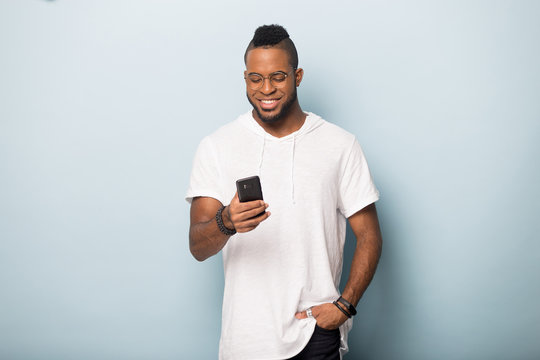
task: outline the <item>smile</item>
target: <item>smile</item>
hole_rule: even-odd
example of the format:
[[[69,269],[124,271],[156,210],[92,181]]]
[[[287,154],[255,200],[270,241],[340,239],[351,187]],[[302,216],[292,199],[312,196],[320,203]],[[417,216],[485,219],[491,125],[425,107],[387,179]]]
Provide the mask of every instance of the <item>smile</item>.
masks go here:
[[[259,100],[262,109],[263,108],[265,110],[270,110],[274,109],[277,105],[279,101],[279,99],[270,99],[266,100]]]

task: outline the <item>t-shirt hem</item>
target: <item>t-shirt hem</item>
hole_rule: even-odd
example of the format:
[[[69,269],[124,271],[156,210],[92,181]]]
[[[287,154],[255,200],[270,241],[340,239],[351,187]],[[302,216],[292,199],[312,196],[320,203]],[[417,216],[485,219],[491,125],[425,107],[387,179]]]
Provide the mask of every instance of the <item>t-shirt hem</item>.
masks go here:
[[[315,329],[316,321],[313,320],[311,325],[310,323],[310,332],[307,333],[310,335],[308,335],[299,349],[294,352],[291,352],[291,354],[287,354],[285,358],[286,359],[292,358],[293,357],[299,354],[307,345],[311,339],[313,335]],[[269,360],[278,360],[283,358],[281,357],[277,358],[267,359]]]
[[[379,192],[375,192],[365,197],[360,201],[352,206],[348,209],[342,212],[347,219],[348,218],[364,208],[369,205],[379,200]]]
[[[220,201],[223,205],[224,203],[221,197],[217,192],[209,190],[204,190],[200,191],[191,191],[186,194],[185,199],[191,205],[193,198],[198,197],[210,197]]]
[[[310,328],[310,332],[306,332],[308,335],[301,344],[298,349],[294,351],[287,354],[283,354],[278,356],[264,357],[250,357],[249,360],[279,360],[288,359],[293,357],[299,354],[307,345],[311,339],[313,335],[315,329],[316,321],[313,320],[312,322],[306,330]],[[220,360],[229,359],[235,359],[230,357],[223,357],[220,352],[219,357]],[[238,358],[244,359],[242,356]],[[244,358],[247,359],[249,358]]]

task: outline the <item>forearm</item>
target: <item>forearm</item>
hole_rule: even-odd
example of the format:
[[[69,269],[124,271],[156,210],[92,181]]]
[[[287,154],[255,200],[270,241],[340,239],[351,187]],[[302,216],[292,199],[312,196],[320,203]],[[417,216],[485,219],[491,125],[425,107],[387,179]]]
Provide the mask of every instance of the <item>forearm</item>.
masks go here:
[[[199,261],[203,261],[219,252],[225,245],[230,237],[220,232],[215,220],[210,220],[212,221],[197,224],[191,227],[189,239],[190,241],[190,250],[193,256]]]
[[[199,261],[203,261],[219,252],[225,245],[230,237],[229,235],[225,235],[220,231],[215,218],[212,218],[207,221],[191,224],[189,234],[190,250],[193,256]],[[223,220],[226,227],[233,228],[233,226],[228,217],[223,214]]]
[[[356,245],[351,266],[349,277],[342,295],[342,297],[355,306],[362,296],[369,285],[375,273],[382,249],[382,239],[376,209],[373,203],[349,219],[351,226],[356,237]]]
[[[379,258],[381,253],[382,243],[381,237],[379,236],[366,241],[359,242],[358,240],[351,267],[349,277],[344,290],[342,294],[343,298],[347,300],[352,303],[355,307],[369,285],[375,273]]]

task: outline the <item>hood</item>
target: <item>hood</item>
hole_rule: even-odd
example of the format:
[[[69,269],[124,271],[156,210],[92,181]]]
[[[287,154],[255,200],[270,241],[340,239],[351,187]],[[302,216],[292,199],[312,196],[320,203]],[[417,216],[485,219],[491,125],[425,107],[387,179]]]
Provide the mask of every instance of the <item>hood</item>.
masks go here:
[[[306,118],[301,128],[294,132],[283,137],[276,137],[266,132],[263,127],[261,127],[253,117],[251,110],[239,119],[241,123],[252,132],[260,137],[260,142],[261,146],[259,154],[258,171],[258,175],[261,176],[261,169],[264,159],[264,153],[267,142],[275,142],[290,143],[290,149],[289,153],[291,166],[290,170],[291,192],[290,196],[294,205],[295,202],[295,195],[294,191],[295,187],[295,180],[294,176],[295,172],[295,156],[296,144],[299,139],[323,125],[325,121],[317,115],[310,112],[305,112]]]
[[[274,136],[266,132],[263,127],[261,127],[253,117],[251,110],[249,112],[240,117],[241,122],[243,125],[254,133],[268,140],[273,141],[286,141],[292,138],[296,139],[301,137],[309,133],[319,127],[324,123],[323,119],[317,115],[310,112],[303,112],[307,115],[304,123],[300,129],[292,133],[280,138]]]

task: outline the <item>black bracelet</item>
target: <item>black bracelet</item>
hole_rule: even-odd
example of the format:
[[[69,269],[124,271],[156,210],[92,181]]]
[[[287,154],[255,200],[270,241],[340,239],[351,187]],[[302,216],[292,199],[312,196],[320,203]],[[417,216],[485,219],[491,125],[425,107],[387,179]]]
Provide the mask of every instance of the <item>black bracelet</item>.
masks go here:
[[[224,234],[228,236],[230,236],[236,234],[236,230],[234,229],[230,229],[225,226],[223,222],[222,215],[222,213],[226,206],[222,206],[217,212],[215,217],[219,230]]]
[[[341,296],[340,296],[337,301],[338,302],[340,302],[346,306],[349,313],[354,316],[355,315],[357,314],[357,310],[356,309],[351,303],[346,300]]]
[[[333,304],[344,314],[349,318],[351,318],[351,315],[340,306],[342,305],[339,305],[337,301],[333,301]]]

